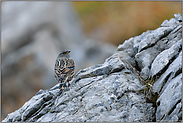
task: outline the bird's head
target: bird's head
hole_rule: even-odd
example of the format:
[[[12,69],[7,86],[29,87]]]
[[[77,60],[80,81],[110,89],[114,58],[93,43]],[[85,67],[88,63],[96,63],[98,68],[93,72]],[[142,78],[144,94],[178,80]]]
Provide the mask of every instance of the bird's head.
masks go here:
[[[58,57],[64,57],[69,58],[70,56],[70,54],[68,54],[72,51],[67,50],[63,50],[63,51],[59,53]]]

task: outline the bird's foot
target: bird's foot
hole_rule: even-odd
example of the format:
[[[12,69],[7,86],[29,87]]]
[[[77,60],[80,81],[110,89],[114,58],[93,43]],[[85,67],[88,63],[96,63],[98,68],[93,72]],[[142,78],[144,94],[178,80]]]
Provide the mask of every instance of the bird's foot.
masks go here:
[[[60,83],[60,86],[59,87],[61,91],[62,91],[67,88],[67,87],[66,83]]]

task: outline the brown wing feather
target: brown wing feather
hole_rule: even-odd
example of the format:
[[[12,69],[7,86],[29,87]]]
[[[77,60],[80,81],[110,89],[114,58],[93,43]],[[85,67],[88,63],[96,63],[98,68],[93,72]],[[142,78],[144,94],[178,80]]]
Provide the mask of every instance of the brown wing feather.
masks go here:
[[[66,66],[67,68],[71,68],[74,67],[75,69],[75,64],[73,59],[67,59],[66,62]]]

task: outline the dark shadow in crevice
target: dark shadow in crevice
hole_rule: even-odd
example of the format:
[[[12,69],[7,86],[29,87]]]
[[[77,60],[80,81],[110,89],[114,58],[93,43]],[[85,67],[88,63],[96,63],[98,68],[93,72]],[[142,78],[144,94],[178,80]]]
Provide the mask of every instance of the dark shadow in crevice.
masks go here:
[[[162,90],[164,86],[168,80],[172,73],[169,73],[166,77],[163,82],[163,86],[162,84],[161,88],[159,92],[161,93]]]
[[[176,72],[173,78],[177,77],[178,75],[182,73],[182,68],[179,68]]]
[[[164,36],[163,34],[157,41],[154,41],[156,42],[152,44],[141,49],[140,52],[142,52],[142,51],[154,46],[158,43],[157,42],[168,36],[173,30],[168,32],[166,29],[164,32]]]
[[[137,61],[135,60],[136,65],[135,66],[136,70],[140,72],[141,72],[141,68],[139,66]]]
[[[181,100],[180,98],[177,102],[171,109],[167,114],[169,115],[173,112],[177,105],[178,104],[182,101]]]
[[[165,73],[165,72],[173,61],[177,58],[179,54],[178,54],[174,56],[170,59],[168,64],[161,70],[155,75],[153,77],[154,80],[155,78],[154,77],[156,76],[160,76]],[[179,50],[180,52],[181,47]]]

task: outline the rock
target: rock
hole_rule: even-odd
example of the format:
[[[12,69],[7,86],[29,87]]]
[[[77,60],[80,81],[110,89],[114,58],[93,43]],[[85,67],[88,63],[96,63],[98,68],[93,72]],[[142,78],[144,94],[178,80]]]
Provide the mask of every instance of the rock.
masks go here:
[[[54,3],[46,2],[25,2],[21,1],[19,2],[7,2],[3,3],[2,8],[3,8],[2,15],[2,69],[2,108],[3,106],[2,115],[3,119],[7,114],[20,107],[41,88],[43,89],[47,89],[57,84],[57,82],[54,77],[53,71],[54,71],[53,67],[57,56],[62,50],[66,49],[71,50],[71,57],[75,60],[76,68],[75,72],[78,72],[80,69],[88,67],[99,63],[103,63],[106,58],[113,54],[116,48],[114,45],[105,43],[99,43],[99,41],[84,38],[84,35],[80,27],[77,16],[73,8],[71,3],[67,2],[52,2]]]
[[[59,84],[56,85],[48,90],[41,90],[35,95],[19,109],[13,112],[6,117],[3,122],[17,121],[26,122],[153,122],[157,121],[161,122],[166,121],[173,122],[182,121],[182,53],[182,42],[180,22],[176,19],[173,20],[177,23],[172,23],[171,18],[170,21],[166,21],[166,27],[160,27],[153,31],[148,31],[139,36],[134,37],[127,40],[121,45],[119,45],[115,53],[105,60],[105,63],[96,65],[83,69],[81,69],[71,81],[69,87],[62,91],[59,91]],[[175,18],[179,18],[180,14]],[[173,35],[177,38],[172,38]]]
[[[178,57],[170,64],[168,68],[161,76],[154,84],[153,87],[153,91],[154,93],[158,93],[158,94],[165,89],[169,82],[169,80],[171,80],[176,76],[181,73],[182,69],[182,52],[180,52]]]
[[[152,76],[151,74],[152,78],[153,77],[158,74],[161,74],[164,69],[166,69],[167,65],[171,64],[169,63],[171,62],[177,57],[179,52],[181,51],[182,47],[182,40],[180,40],[176,43],[170,48],[166,50],[165,50],[158,55],[154,60],[152,64],[151,71]]]
[[[178,117],[173,121],[175,122],[179,120],[180,120],[181,117],[177,115],[182,112],[182,106],[180,106],[182,98],[182,74],[179,74],[178,76],[172,79],[166,88],[162,93],[158,99],[157,102],[158,108],[157,106],[156,119],[158,121],[169,121],[173,120],[173,117]]]
[[[142,35],[141,40],[138,46],[138,52],[139,52],[147,48],[148,47],[150,47],[156,43],[162,38],[166,36],[172,31],[174,27],[160,27],[157,29],[152,31],[148,31],[146,35],[143,37]]]
[[[161,27],[165,27],[170,25],[168,24],[175,25],[180,25],[181,23],[179,22],[182,22],[182,15],[178,13],[179,14],[174,14],[174,17],[176,18],[172,18],[168,21],[169,20],[165,20],[160,26]]]
[[[174,14],[175,19],[179,21],[180,22],[182,22],[182,15],[178,13],[179,14]]]

